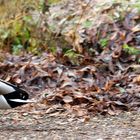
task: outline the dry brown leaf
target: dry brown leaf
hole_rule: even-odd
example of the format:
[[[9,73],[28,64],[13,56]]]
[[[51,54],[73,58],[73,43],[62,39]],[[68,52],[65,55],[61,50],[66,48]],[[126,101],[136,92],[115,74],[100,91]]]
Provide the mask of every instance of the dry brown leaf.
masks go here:
[[[133,83],[135,83],[140,84],[140,75],[137,76],[133,78]]]
[[[82,98],[84,96],[82,92],[74,91],[73,94],[74,97],[77,98]]]
[[[140,24],[137,25],[131,29],[133,33],[138,32],[140,31]]]
[[[112,87],[114,85],[114,81],[107,81],[103,89],[105,90],[103,91],[109,91]]]
[[[73,102],[73,98],[71,96],[67,95],[63,97],[63,101],[66,103],[70,103]]]
[[[86,72],[91,71],[92,73],[96,72],[96,67],[91,65],[87,66],[79,70],[81,72]]]
[[[84,41],[82,39],[80,36],[75,30],[73,30],[69,31],[69,32],[65,34],[65,39],[72,45],[74,50],[80,53],[83,53],[83,47],[79,44]]]
[[[19,77],[18,75],[14,75],[14,77],[12,79],[15,83],[20,84],[22,81]]]

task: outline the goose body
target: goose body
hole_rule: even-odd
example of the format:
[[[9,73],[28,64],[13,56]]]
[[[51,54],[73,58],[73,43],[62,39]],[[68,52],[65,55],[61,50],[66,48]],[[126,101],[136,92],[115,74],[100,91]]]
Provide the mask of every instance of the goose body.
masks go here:
[[[24,104],[31,102],[31,101],[28,100],[29,96],[29,94],[24,90],[10,83],[4,81],[0,79],[0,109],[8,109],[23,105]]]

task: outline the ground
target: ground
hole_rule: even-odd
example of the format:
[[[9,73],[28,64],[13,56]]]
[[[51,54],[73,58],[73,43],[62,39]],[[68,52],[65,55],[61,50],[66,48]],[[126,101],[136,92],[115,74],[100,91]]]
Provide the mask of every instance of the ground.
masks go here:
[[[31,140],[29,139],[36,140],[139,140],[140,138],[140,132],[139,134],[140,128],[139,124],[140,122],[140,117],[139,110],[135,112],[124,112],[118,115],[112,116],[103,116],[99,115],[93,116],[88,118],[88,116],[84,117],[84,116],[80,117],[80,118],[71,114],[71,115],[66,112],[62,112],[62,110],[51,110],[45,106],[37,107],[39,106],[31,105],[34,107],[25,106],[10,110],[0,110],[0,140]],[[22,73],[26,67],[28,68],[29,64],[25,67],[23,66]],[[100,3],[104,0],[95,0]],[[61,66],[58,70],[58,74],[61,70]],[[135,102],[139,104],[139,101]],[[34,65],[30,67],[32,68],[34,66]],[[105,0],[103,1],[109,1]],[[34,62],[37,63],[37,61]],[[136,92],[139,93],[139,91]],[[134,68],[136,67],[131,67]],[[42,75],[42,70],[41,73]]]
[[[60,112],[56,112],[48,113],[44,110],[44,112],[38,111],[27,112],[19,107],[18,109],[8,110],[1,110],[0,112],[1,116],[0,127],[0,139],[7,140],[31,140],[29,139],[36,140],[90,140],[139,140],[140,138],[140,128],[139,124],[140,122],[140,118],[139,111],[135,112],[128,112],[122,113],[117,116],[102,116],[98,115],[93,117],[89,120],[84,118],[79,118],[67,115],[65,112],[61,113]]]

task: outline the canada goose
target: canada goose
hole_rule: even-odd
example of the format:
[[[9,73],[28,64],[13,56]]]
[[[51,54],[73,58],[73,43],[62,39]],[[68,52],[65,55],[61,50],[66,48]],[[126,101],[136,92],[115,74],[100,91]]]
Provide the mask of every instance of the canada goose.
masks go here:
[[[29,94],[24,90],[10,83],[4,81],[0,79],[0,109],[8,109],[23,105],[24,104],[32,102],[31,100],[28,100],[29,96]]]

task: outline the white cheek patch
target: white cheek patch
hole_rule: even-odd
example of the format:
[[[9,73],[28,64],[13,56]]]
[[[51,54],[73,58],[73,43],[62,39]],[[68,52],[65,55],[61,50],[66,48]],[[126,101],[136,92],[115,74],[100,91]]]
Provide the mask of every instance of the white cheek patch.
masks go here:
[[[0,81],[0,94],[7,94],[15,91],[15,89],[11,86],[7,84]]]
[[[10,105],[8,103],[2,94],[1,96],[0,94],[0,109],[11,109]]]

